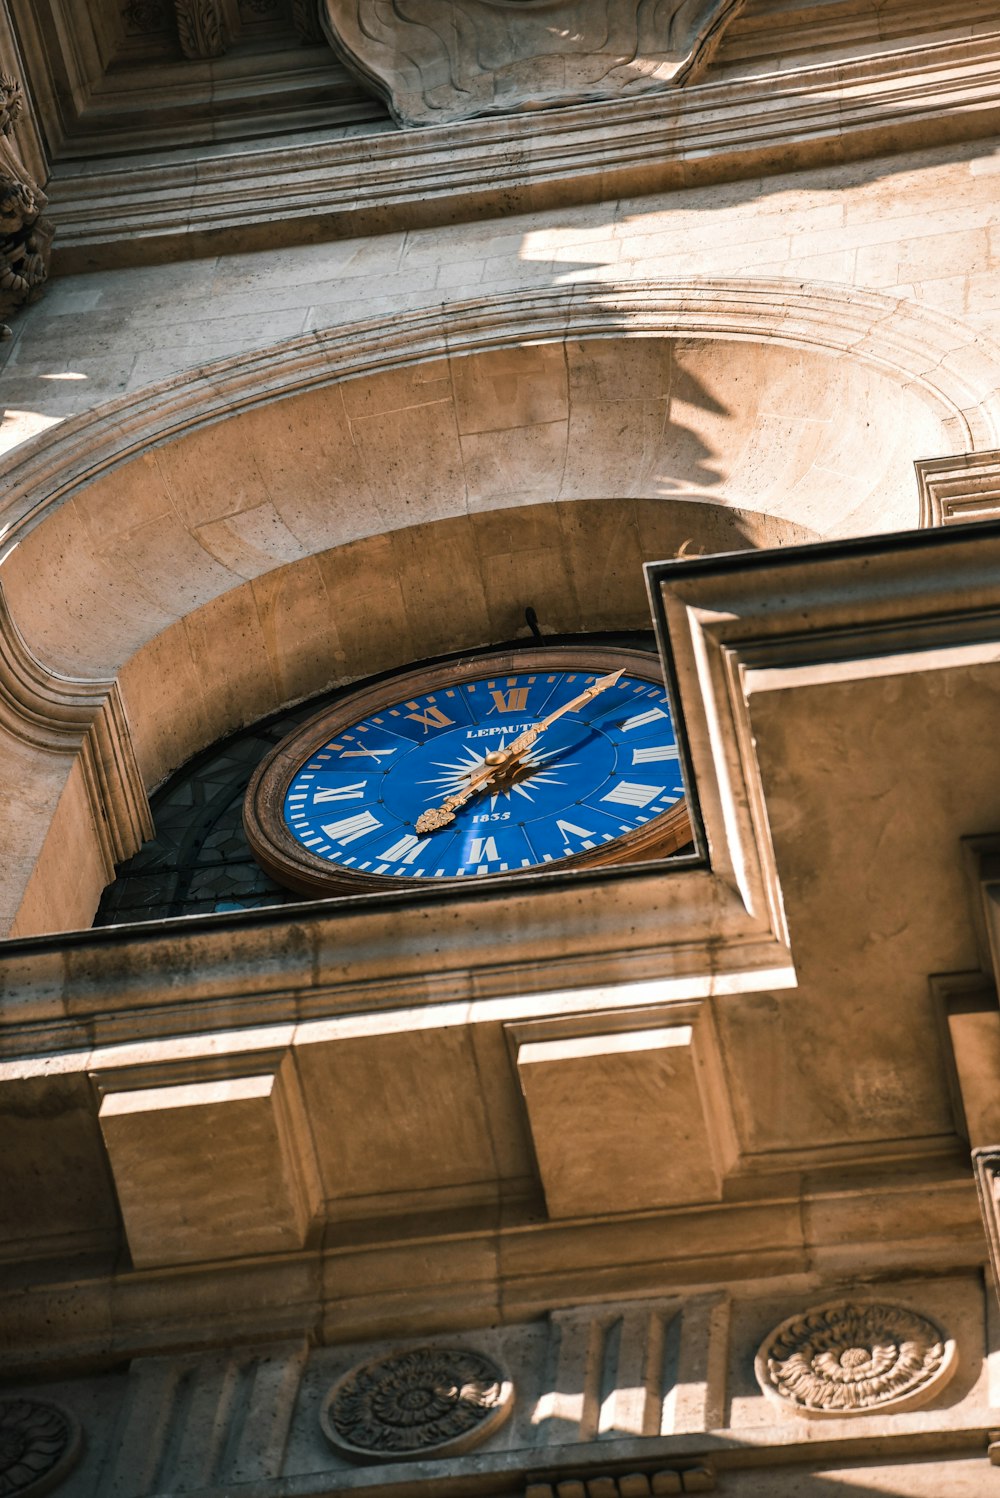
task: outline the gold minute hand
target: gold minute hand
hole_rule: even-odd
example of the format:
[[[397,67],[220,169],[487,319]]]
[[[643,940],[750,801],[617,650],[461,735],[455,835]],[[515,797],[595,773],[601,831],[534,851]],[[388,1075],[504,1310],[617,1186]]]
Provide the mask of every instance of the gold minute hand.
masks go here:
[[[507,761],[521,756],[553,722],[562,716],[585,705],[595,697],[618,682],[626,669],[622,667],[619,671],[597,679],[590,687],[569,702],[559,707],[530,729],[521,734],[506,750]]]
[[[557,708],[538,723],[522,733],[504,750],[491,751],[463,788],[445,799],[440,806],[425,810],[416,821],[416,831],[421,834],[438,830],[454,820],[454,813],[478,791],[492,782],[500,772],[522,757],[546,729],[560,717],[585,705],[595,697],[618,682],[625,668],[597,679],[590,687],[573,699]]]

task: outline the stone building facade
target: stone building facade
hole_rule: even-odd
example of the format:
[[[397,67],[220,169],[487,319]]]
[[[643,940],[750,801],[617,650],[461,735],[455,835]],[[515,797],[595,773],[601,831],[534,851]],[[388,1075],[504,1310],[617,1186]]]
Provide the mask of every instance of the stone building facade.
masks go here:
[[[1000,1235],[1000,293],[1000,28],[991,0],[613,4],[613,0],[0,0],[0,244],[2,529],[0,533],[0,1139],[2,1146],[0,1493],[88,1498],[474,1498],[625,1498],[717,1490],[734,1498],[979,1498],[1000,1486],[1000,1313],[994,1286]],[[292,812],[255,798],[260,763],[306,767],[381,705],[440,728],[441,702],[488,663],[496,708],[516,715],[531,670],[602,693],[619,656],[643,693],[664,672],[677,748],[652,741],[630,763],[679,766],[691,824],[625,780],[609,795],[624,821],[596,847],[582,790],[561,851],[502,867],[484,809],[470,866],[411,878],[419,827],[376,869],[348,855],[350,804],[329,881]],[[505,734],[496,763],[473,755],[449,817],[544,781],[534,747]],[[511,734],[555,731],[527,706]]]

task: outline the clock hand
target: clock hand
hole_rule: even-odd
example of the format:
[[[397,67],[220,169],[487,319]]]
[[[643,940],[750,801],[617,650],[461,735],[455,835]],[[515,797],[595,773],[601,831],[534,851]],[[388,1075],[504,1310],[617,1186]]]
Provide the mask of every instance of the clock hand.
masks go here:
[[[506,751],[507,762],[522,755],[552,723],[565,714],[576,710],[585,705],[596,696],[617,683],[626,668],[622,668],[618,671],[600,678],[587,689],[569,702],[560,706],[538,723],[515,739]]]
[[[428,809],[421,814],[415,824],[417,833],[433,832],[454,821],[454,813],[478,791],[493,782],[502,771],[521,758],[543,733],[560,717],[585,705],[603,691],[616,684],[625,671],[621,670],[600,678],[582,693],[556,709],[535,725],[521,734],[504,750],[492,751],[486,755],[482,766],[472,773],[466,785],[459,791],[449,796],[437,807]]]

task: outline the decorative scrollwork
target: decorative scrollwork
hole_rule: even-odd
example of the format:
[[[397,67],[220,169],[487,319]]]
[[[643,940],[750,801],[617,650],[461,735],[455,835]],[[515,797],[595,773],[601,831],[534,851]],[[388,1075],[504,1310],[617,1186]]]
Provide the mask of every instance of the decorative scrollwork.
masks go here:
[[[56,1404],[32,1398],[5,1398],[0,1401],[0,1498],[15,1498],[47,1492],[70,1471],[79,1456],[81,1441],[80,1427],[71,1414]]]
[[[873,1301],[842,1300],[818,1307],[784,1321],[761,1346],[754,1368],[763,1391],[800,1415],[814,1418],[858,1416],[924,1404],[944,1386],[956,1366],[956,1346],[935,1324],[905,1306]]]
[[[382,93],[400,124],[419,125],[596,100],[634,97],[680,84],[710,52],[745,0],[659,0],[654,4],[624,4],[617,0],[420,0],[419,6],[404,0],[320,0],[327,36],[346,63]]]
[[[23,109],[23,98],[20,83],[0,72],[0,319],[36,297],[47,279],[52,233],[51,225],[41,216],[47,200],[40,187],[31,179],[18,153],[14,136],[15,127]],[[2,333],[9,337],[9,329],[3,328]]]
[[[217,0],[174,0],[179,42],[186,57],[194,59],[205,59],[223,56],[230,41]]]
[[[416,1347],[377,1359],[352,1369],[330,1389],[321,1416],[322,1429],[332,1444],[351,1458],[372,1461],[392,1461],[415,1457],[456,1454],[479,1444],[501,1424],[512,1406],[513,1388],[496,1364],[482,1354],[465,1348]]]

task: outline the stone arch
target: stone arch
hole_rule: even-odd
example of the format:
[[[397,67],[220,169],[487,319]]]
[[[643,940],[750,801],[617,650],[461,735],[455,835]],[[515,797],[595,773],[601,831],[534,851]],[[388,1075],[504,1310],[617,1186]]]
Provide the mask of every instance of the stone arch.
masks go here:
[[[997,442],[1000,354],[949,320],[874,294],[770,280],[569,287],[490,298],[321,333],[187,375],[72,421],[28,445],[12,472],[6,511],[8,549],[0,575],[19,638],[40,672],[55,681],[116,681],[133,732],[121,755],[129,805],[192,752],[239,724],[334,684],[429,654],[510,637],[517,612],[491,609],[485,574],[547,578],[552,628],[629,627],[642,620],[641,562],[677,549],[729,549],[918,523],[912,459],[938,451],[973,451]],[[109,874],[107,853],[88,852],[72,893],[55,873],[70,823],[81,850],[107,810],[107,795],[79,772],[79,756],[58,797],[46,772],[43,813],[11,862],[7,906],[16,931],[85,923]],[[331,633],[330,577],[340,600],[376,615],[393,589],[392,626],[338,657]],[[564,393],[576,391],[583,419],[574,432]],[[441,457],[449,443],[462,462],[453,475]],[[190,712],[199,687],[213,710]],[[572,532],[587,532],[571,566]],[[335,412],[346,441],[329,437]],[[594,584],[594,559],[611,572]],[[631,576],[617,594],[606,578]],[[279,662],[278,639],[296,641]],[[435,587],[427,563],[438,556]]]

